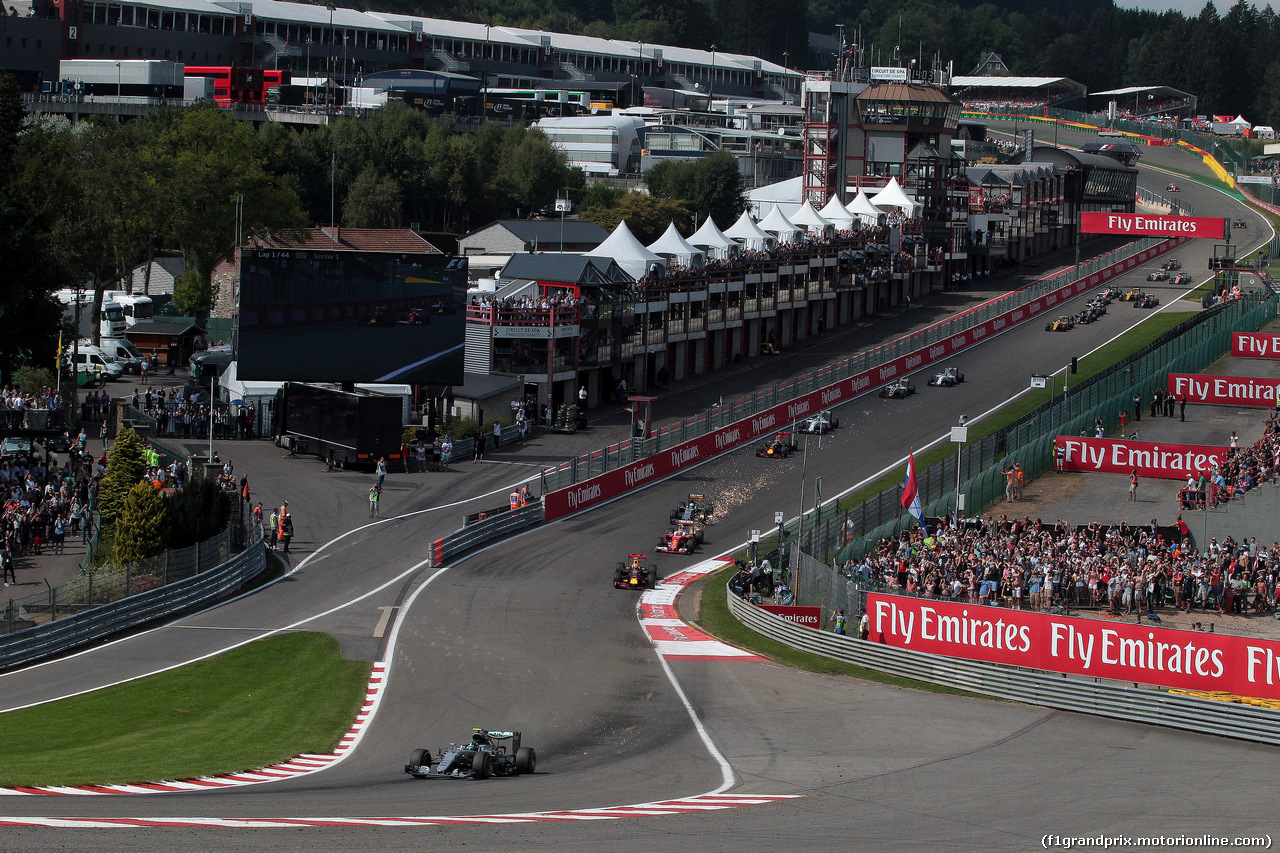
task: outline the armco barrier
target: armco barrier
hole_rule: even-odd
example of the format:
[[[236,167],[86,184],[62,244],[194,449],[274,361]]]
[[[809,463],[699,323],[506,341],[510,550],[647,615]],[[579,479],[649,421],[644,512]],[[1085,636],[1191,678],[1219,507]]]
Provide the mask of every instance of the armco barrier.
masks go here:
[[[514,511],[504,512],[466,526],[452,534],[434,542],[432,546],[429,565],[436,566],[442,565],[445,560],[495,538],[542,523],[544,519],[544,505],[539,501]]]
[[[224,563],[198,575],[108,604],[92,608],[77,614],[0,637],[0,672],[62,653],[153,621],[173,616],[210,603],[238,588],[259,575],[267,565],[265,545],[260,526],[256,537],[243,552]]]
[[[1104,681],[1097,681],[904,650],[801,626],[757,608],[727,591],[729,609],[747,628],[790,647],[893,675],[1028,704],[1274,745],[1280,744],[1276,710],[1182,696],[1155,689]]]
[[[677,473],[683,469],[763,437],[824,408],[846,402],[889,382],[952,356],[1050,310],[1137,267],[1155,257],[1187,242],[1188,238],[1171,238],[974,326],[825,387],[757,413],[725,427],[563,489],[549,492],[544,497],[547,521],[591,507]]]

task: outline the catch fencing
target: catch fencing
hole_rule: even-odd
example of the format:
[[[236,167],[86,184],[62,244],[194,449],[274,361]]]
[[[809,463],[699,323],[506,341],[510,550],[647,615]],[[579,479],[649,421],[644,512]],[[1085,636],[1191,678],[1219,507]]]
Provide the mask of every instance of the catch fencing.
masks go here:
[[[157,556],[123,566],[104,566],[82,570],[80,574],[67,582],[21,598],[7,600],[0,624],[0,634],[10,633],[35,625],[75,615],[85,610],[178,582],[210,570],[230,559],[242,534],[234,523],[215,536],[191,546],[167,551]]]
[[[81,646],[100,641],[118,633],[211,604],[257,577],[266,566],[266,553],[261,526],[256,526],[253,540],[244,551],[212,568],[165,585],[139,592],[137,585],[142,576],[133,576],[133,594],[110,603],[72,610],[64,617],[0,636],[0,672],[70,651]],[[51,612],[61,606],[50,600]]]
[[[1276,319],[1277,295],[1261,292],[1199,312],[1125,359],[1062,393],[1012,424],[959,449],[961,479],[956,484],[956,454],[916,471],[925,516],[955,515],[957,493],[966,495],[966,512],[975,515],[1004,497],[1006,469],[1019,462],[1028,481],[1052,468],[1054,436],[1093,433],[1098,417],[1108,432],[1117,428],[1122,410],[1133,414],[1135,396],[1139,405],[1148,405],[1153,389],[1165,387],[1168,373],[1197,373],[1229,351],[1232,331],[1256,331]],[[806,551],[827,561],[843,562],[866,553],[879,539],[895,535],[915,520],[900,507],[900,486],[895,486],[847,509],[832,501],[806,513],[799,538]],[[1110,310],[1124,309],[1128,303],[1115,302]],[[795,522],[787,530],[795,535]]]
[[[762,610],[727,592],[729,610],[747,627],[768,638],[793,648],[901,677],[1028,704],[1266,744],[1280,745],[1280,729],[1275,724],[1275,710],[1174,694],[1158,688],[1030,670],[906,650],[804,627]]]

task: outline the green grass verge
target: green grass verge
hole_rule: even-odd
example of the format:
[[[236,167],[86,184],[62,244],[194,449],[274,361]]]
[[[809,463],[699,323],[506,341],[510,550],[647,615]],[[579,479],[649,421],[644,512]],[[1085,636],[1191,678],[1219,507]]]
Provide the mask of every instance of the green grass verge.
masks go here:
[[[300,753],[328,753],[334,749],[363,704],[371,664],[343,659],[337,639],[323,633],[295,633],[271,637],[178,669],[79,696],[0,715],[0,786],[55,786],[176,780],[257,768],[290,759]]]
[[[758,634],[745,626],[730,612],[726,599],[725,588],[735,568],[731,566],[706,576],[693,584],[683,593],[682,597],[698,594],[699,604],[698,613],[694,615],[695,624],[708,633],[724,641],[766,657],[786,666],[817,673],[849,676],[888,685],[922,690],[944,694],[986,699],[992,698],[960,690],[891,675],[852,664],[797,650]]]

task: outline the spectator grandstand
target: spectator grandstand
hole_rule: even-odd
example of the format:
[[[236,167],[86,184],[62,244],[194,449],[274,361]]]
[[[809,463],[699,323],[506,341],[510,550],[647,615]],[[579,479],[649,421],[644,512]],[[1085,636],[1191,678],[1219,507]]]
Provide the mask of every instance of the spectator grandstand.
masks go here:
[[[1075,104],[1077,108],[1083,107],[1087,88],[1082,84],[1065,77],[964,76],[955,76],[951,82],[951,93],[966,109],[987,112],[1006,110],[1030,111]]]

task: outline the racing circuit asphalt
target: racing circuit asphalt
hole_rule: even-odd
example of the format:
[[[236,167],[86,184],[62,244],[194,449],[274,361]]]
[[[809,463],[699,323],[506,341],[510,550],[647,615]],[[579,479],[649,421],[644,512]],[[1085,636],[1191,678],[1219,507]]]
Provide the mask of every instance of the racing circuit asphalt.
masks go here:
[[[102,797],[12,797],[0,799],[0,815],[245,817],[491,814],[610,806],[700,794],[720,787],[722,777],[635,618],[636,597],[609,584],[613,562],[629,551],[651,552],[672,505],[691,490],[710,494],[723,510],[698,557],[656,556],[664,575],[744,541],[750,528],[769,529],[776,509],[792,517],[799,508],[801,457],[764,461],[746,449],[715,460],[626,499],[498,544],[440,573],[415,568],[429,540],[454,527],[461,508],[439,509],[365,528],[335,544],[283,582],[178,624],[0,679],[4,708],[45,699],[203,654],[338,606],[381,586],[381,592],[298,627],[335,633],[348,656],[375,659],[379,642],[370,635],[382,611],[433,577],[401,619],[387,692],[363,743],[347,760],[320,774],[253,787],[196,793]],[[1037,848],[1042,834],[1232,834],[1265,829],[1276,750],[1009,703],[954,697],[796,671],[770,663],[671,661],[669,666],[736,775],[736,792],[802,794],[801,799],[719,812],[595,822],[479,826],[282,829],[3,829],[0,850],[166,851],[181,849],[292,851],[417,850],[445,846],[479,850],[773,850],[790,846],[811,848],[988,850]],[[1102,321],[1061,334],[1046,333],[1038,320],[1011,330],[954,360],[967,376],[957,388],[928,388],[918,373],[919,394],[903,402],[864,396],[837,409],[842,428],[808,448],[805,504],[812,504],[812,477],[822,475],[827,497],[936,439],[963,413],[973,418],[1026,387],[1030,373],[1051,373],[1150,314],[1115,302]],[[445,745],[476,725],[518,729],[539,754],[539,774],[479,783],[412,780],[400,771],[412,747]],[[1248,217],[1250,244],[1263,239],[1263,219],[1206,189],[1180,181],[1196,212]],[[1196,284],[1204,279],[1212,245],[1205,241],[1175,251]],[[1137,284],[1173,302],[1176,290],[1135,270],[1117,284]],[[446,497],[426,492],[406,498],[424,510]],[[473,477],[451,499],[470,497],[481,487]],[[1160,191],[1169,179],[1144,173],[1144,184]],[[357,524],[339,517],[332,535]]]

